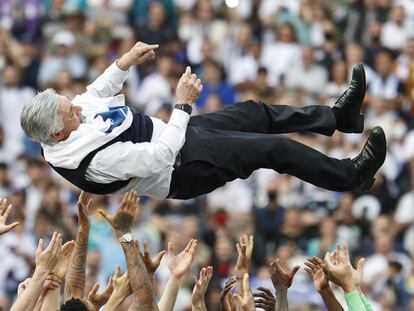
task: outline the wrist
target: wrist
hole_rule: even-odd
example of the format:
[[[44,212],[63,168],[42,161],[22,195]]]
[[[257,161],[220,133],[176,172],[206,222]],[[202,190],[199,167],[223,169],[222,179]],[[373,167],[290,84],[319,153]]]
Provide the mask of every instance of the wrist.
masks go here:
[[[189,114],[190,116],[192,112],[192,106],[189,104],[188,103],[180,104],[177,103],[174,107],[176,109],[182,110],[183,111]]]
[[[328,286],[325,287],[321,288],[317,291],[322,295],[325,294],[328,294],[332,292],[332,289]]]
[[[343,284],[343,286],[341,286],[345,293],[348,293],[353,291],[357,291],[356,286],[353,284]]]
[[[289,287],[283,286],[275,286],[276,291],[276,295],[285,294],[287,294],[288,288]]]
[[[42,279],[43,281],[46,280],[47,277],[51,272],[53,270],[46,267],[40,266],[36,266],[35,270],[32,277],[32,281],[31,282],[35,279]]]
[[[128,54],[125,54],[121,56],[121,58],[116,61],[116,66],[117,64],[118,68],[124,71],[127,71],[131,65],[130,64],[128,60]]]

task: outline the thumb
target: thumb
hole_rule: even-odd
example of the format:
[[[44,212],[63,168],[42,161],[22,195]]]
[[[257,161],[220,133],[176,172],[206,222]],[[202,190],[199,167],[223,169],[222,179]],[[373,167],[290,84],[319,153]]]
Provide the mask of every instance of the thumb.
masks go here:
[[[11,224],[5,226],[6,230],[9,231],[16,227],[18,224],[19,226],[19,222],[15,222]]]
[[[158,254],[155,259],[154,261],[156,264],[160,264],[161,261],[163,257],[166,253],[166,251],[164,250],[159,253]]]
[[[106,212],[100,209],[99,208],[98,213],[112,225],[112,221],[110,216],[106,214]]]
[[[44,240],[42,239],[40,239],[38,243],[38,246],[36,251],[36,255],[38,255],[43,251],[44,245]]]
[[[295,266],[291,272],[290,274],[292,278],[293,278],[300,268],[300,266]]]
[[[99,288],[99,284],[97,283],[96,283],[91,290],[88,296],[88,300],[92,300],[90,299],[95,296]]]
[[[362,258],[358,261],[357,266],[357,271],[361,272],[362,273],[364,266],[365,262],[365,258]]]

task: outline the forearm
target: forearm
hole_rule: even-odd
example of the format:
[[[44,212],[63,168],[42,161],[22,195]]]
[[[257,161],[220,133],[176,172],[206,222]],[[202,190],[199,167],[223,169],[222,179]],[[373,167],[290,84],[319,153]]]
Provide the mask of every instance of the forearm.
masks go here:
[[[339,302],[337,300],[332,291],[330,287],[329,287],[325,289],[324,289],[319,292],[328,310],[329,311],[343,311],[343,309]]]
[[[192,304],[192,311],[207,311],[207,309],[204,301],[199,302],[194,304]]]
[[[357,290],[353,290],[348,292],[345,294],[345,297],[348,308],[349,311],[365,311],[367,310],[361,299],[359,292]]]
[[[43,311],[51,311],[60,310],[60,286],[59,288],[51,290],[47,290],[40,310]]]
[[[46,278],[50,271],[44,271],[36,269],[33,275],[29,285],[25,291],[19,296],[9,311],[19,311],[34,310],[35,306],[37,303],[42,291],[44,282]]]
[[[139,253],[139,249],[135,247],[134,243],[121,243],[125,256],[127,264],[127,268],[130,284],[133,291],[135,295],[136,300],[140,303],[138,306],[140,310],[158,310],[158,307],[155,301],[154,296],[152,284],[144,263],[140,254]]]
[[[115,311],[119,310],[123,302],[127,297],[121,296],[116,294],[112,294],[110,298],[105,306],[105,311]]]
[[[177,296],[180,286],[180,280],[176,279],[173,275],[171,275],[167,282],[167,283],[159,301],[158,305],[160,311],[172,311],[176,301]]]
[[[76,298],[80,299],[84,297],[85,279],[86,262],[87,252],[87,248],[89,233],[89,228],[81,228],[78,232],[76,239],[76,242],[71,261],[70,262],[68,270],[65,277],[65,281],[64,296],[65,301],[71,298]]]
[[[373,307],[371,305],[368,301],[368,300],[364,294],[363,295],[362,291],[359,291],[360,298],[365,307],[366,310],[369,311],[374,311]]]
[[[281,288],[276,290],[276,297],[275,310],[278,311],[288,311],[288,305],[287,292],[287,288]]]
[[[122,57],[117,62],[112,64],[91,84],[87,86],[87,93],[99,97],[107,97],[112,96],[116,94],[121,90],[129,72],[125,61],[121,61]]]
[[[167,146],[173,153],[175,157],[184,144],[185,140],[185,136],[190,116],[189,114],[183,111],[178,109],[174,109],[171,116],[169,121],[160,136],[158,140],[161,144],[162,143]]]
[[[237,270],[237,268],[235,272],[236,280],[236,290],[237,294],[241,295],[242,297],[243,293],[243,277],[245,273],[249,273],[247,271],[243,270]]]

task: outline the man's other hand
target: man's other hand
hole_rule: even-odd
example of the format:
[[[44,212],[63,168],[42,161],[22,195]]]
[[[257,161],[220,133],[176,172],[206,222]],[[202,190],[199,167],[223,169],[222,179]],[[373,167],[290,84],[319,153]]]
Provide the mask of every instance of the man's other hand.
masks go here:
[[[177,85],[176,92],[176,104],[193,104],[196,100],[201,92],[203,87],[200,79],[198,79],[196,74],[191,74],[191,67],[187,66],[186,70],[179,80]]]

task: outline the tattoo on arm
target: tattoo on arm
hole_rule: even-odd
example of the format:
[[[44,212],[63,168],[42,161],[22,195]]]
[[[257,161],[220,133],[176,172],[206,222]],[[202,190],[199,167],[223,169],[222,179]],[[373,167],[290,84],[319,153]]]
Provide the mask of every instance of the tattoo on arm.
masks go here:
[[[127,265],[127,269],[131,287],[135,295],[136,302],[136,309],[131,310],[158,310],[158,307],[156,303],[154,298],[153,287],[149,276],[142,258],[138,252],[139,250],[135,247],[134,243],[121,243],[126,259]]]
[[[77,235],[76,240],[75,248],[73,252],[72,258],[70,262],[68,270],[66,274],[65,281],[64,297],[65,301],[71,298],[79,298],[79,299],[84,297],[85,279],[85,271],[86,265],[87,249],[89,234],[89,230],[84,231],[80,230]]]

